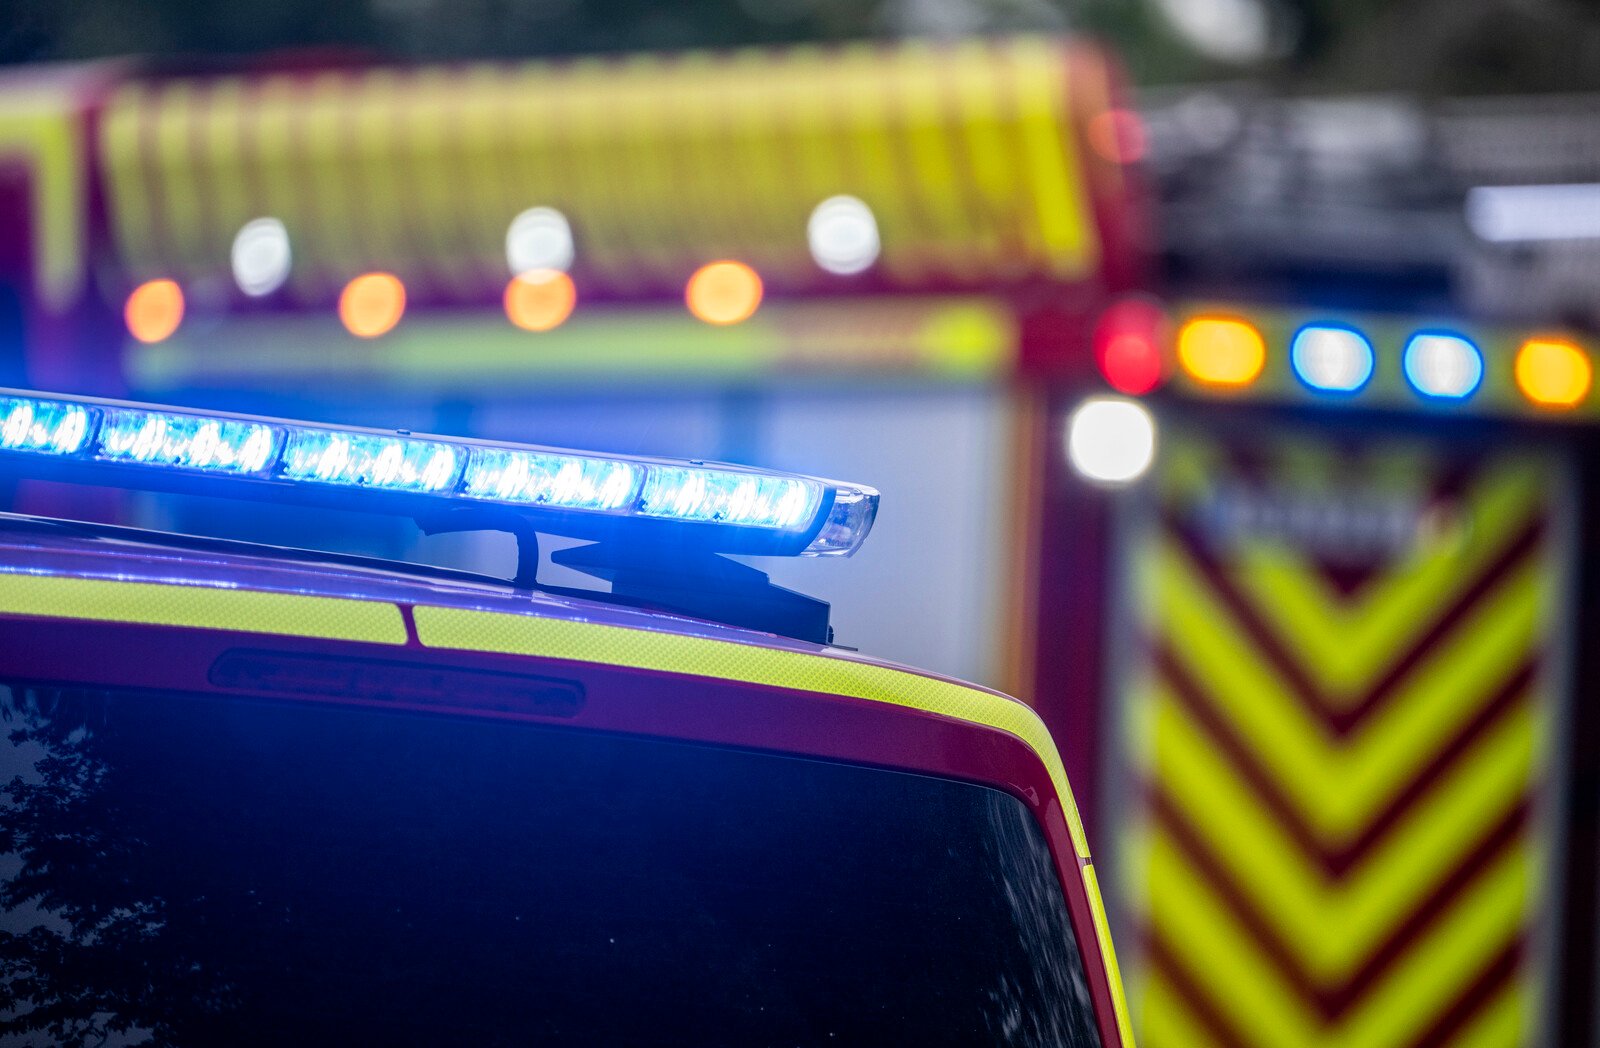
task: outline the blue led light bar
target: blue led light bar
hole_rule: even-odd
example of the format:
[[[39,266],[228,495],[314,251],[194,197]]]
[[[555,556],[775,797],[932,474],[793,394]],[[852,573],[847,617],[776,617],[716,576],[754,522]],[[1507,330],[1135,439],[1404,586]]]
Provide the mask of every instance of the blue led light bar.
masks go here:
[[[251,485],[255,497],[328,501],[327,495],[344,491],[342,505],[411,513],[423,508],[495,506],[527,514],[538,529],[583,538],[621,538],[717,552],[814,556],[850,555],[863,543],[875,519],[879,493],[867,487],[728,465],[577,453],[558,449],[171,409],[84,398],[0,390],[0,457],[44,475],[93,473],[95,481],[219,494],[241,493],[238,484]]]

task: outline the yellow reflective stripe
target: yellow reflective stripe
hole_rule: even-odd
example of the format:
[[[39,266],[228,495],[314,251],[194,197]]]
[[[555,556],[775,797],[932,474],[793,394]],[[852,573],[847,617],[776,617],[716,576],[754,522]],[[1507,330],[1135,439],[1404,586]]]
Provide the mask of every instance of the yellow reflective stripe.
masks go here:
[[[279,635],[402,645],[408,640],[400,610],[394,603],[252,590],[41,575],[0,574],[0,614],[262,633]]]
[[[1081,857],[1088,858],[1087,840],[1058,753],[1047,729],[1032,709],[1019,702],[975,688],[906,671],[830,656],[627,628],[506,613],[419,606],[413,612],[420,642],[431,647],[534,656],[689,675],[854,698],[917,709],[1005,731],[1024,741],[1042,759],[1062,804],[1074,845]]]
[[[433,394],[496,382],[504,389],[533,388],[548,391],[548,381],[623,375],[661,379],[808,373],[835,379],[864,372],[910,374],[958,382],[997,378],[1014,364],[1018,339],[1015,316],[997,298],[906,298],[886,296],[878,300],[831,298],[819,303],[775,302],[744,323],[713,329],[678,307],[583,310],[556,330],[532,336],[497,317],[418,316],[386,336],[382,366],[388,382],[424,386]],[[138,347],[126,360],[127,376],[143,390],[181,390],[201,381],[284,382],[363,380],[373,374],[372,348],[349,336],[329,317],[304,316],[240,319],[197,333],[183,330],[159,345]]]
[[[1096,934],[1111,991],[1120,1040],[1123,1048],[1134,1048],[1134,1042],[1124,986],[1116,959],[1103,899],[1093,863],[1085,863],[1081,869],[1093,916]]]

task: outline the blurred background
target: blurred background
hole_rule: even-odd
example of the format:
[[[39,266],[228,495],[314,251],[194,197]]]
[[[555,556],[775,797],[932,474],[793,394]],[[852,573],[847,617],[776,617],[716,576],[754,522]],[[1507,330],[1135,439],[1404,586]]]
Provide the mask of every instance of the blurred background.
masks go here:
[[[11,385],[633,453],[732,460],[864,482],[884,492],[875,537],[852,562],[760,563],[782,584],[830,599],[842,644],[1007,690],[1033,704],[1057,735],[1105,873],[1142,1045],[1165,1046],[1595,1045],[1600,921],[1600,670],[1600,482],[1593,369],[1600,346],[1600,5],[1588,0],[636,0],[286,0],[246,6],[175,0],[13,0],[0,24],[0,380]],[[423,536],[408,522],[19,483],[0,490],[7,508],[511,572],[507,536]]]

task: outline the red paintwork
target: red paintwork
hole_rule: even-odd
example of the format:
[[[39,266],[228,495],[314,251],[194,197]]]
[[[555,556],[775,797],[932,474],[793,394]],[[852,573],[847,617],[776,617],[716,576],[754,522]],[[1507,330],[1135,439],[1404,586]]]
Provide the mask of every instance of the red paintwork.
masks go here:
[[[1052,851],[1083,956],[1104,1045],[1119,1045],[1108,980],[1062,806],[1042,761],[1024,742],[1006,732],[902,707],[825,694],[588,663],[424,648],[416,642],[411,609],[419,605],[487,608],[521,614],[582,620],[886,664],[838,651],[706,623],[573,598],[545,597],[486,581],[420,578],[391,568],[284,559],[263,548],[230,543],[203,550],[157,545],[139,532],[97,538],[42,522],[0,516],[0,563],[10,572],[189,583],[393,601],[401,606],[412,639],[404,647],[269,636],[258,634],[0,615],[0,668],[12,679],[143,688],[232,696],[251,694],[212,685],[207,673],[221,654],[241,647],[292,654],[363,656],[401,662],[556,677],[580,683],[586,699],[570,718],[503,706],[485,709],[341,697],[268,695],[263,698],[534,722],[757,749],[948,777],[999,788],[1023,800],[1033,812]]]
[[[1106,667],[1107,609],[1111,607],[1112,494],[1083,481],[1073,473],[1059,448],[1069,415],[1080,396],[1059,390],[1048,399],[1036,439],[1043,448],[1035,554],[1037,594],[1028,625],[1034,636],[1032,664],[1023,669],[1029,685],[1025,693],[1057,741],[1066,769],[1083,812],[1099,813],[1098,777],[1101,771],[1103,683]],[[1100,843],[1090,827],[1091,848]]]

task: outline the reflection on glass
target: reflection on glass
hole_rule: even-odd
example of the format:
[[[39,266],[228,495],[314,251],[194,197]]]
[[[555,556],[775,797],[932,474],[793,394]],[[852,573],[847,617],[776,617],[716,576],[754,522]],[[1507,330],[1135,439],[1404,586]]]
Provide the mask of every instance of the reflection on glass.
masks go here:
[[[309,704],[13,686],[0,693],[0,1002],[0,1040],[73,1045],[494,1044],[936,1044],[1096,1046],[1082,967],[1050,856],[1036,823],[1019,800],[978,786],[874,769],[531,725]]]

